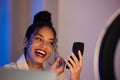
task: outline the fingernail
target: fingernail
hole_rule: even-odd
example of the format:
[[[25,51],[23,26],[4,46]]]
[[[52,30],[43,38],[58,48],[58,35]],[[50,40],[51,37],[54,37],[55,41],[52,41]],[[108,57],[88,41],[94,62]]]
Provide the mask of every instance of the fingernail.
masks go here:
[[[81,51],[79,50],[78,50],[79,52]]]
[[[57,60],[61,59],[59,58],[59,56]]]

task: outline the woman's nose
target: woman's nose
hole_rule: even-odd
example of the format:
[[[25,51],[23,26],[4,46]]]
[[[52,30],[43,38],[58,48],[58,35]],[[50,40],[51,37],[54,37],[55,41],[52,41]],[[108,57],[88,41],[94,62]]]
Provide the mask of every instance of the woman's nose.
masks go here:
[[[41,44],[40,42],[40,47],[42,48],[46,48],[47,46],[47,44],[44,40]]]

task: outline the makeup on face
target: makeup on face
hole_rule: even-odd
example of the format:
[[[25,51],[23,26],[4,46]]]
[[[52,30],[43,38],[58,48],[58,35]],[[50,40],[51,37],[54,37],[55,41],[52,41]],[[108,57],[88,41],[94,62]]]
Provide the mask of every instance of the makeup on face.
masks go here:
[[[43,44],[47,46],[48,47],[49,47],[53,48],[55,44],[54,39],[53,38],[49,38],[46,42],[44,39],[44,36],[41,34],[37,34],[34,38],[35,41],[41,44]]]
[[[54,35],[51,29],[47,27],[44,27],[40,29],[39,28],[38,33],[37,31],[34,35],[34,32],[32,36],[31,37],[31,41],[30,39],[31,43],[29,46],[30,47],[29,51],[29,54],[27,55],[31,56],[31,60],[33,60],[33,61],[38,63],[42,63],[46,60],[48,59],[52,52],[54,48],[55,40],[54,39]]]

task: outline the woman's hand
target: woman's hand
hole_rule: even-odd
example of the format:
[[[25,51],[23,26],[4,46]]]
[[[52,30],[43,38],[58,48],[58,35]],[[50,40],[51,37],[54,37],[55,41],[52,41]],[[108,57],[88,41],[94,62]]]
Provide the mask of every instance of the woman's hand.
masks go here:
[[[71,72],[71,80],[80,80],[80,73],[82,68],[82,56],[80,51],[78,51],[79,58],[80,60],[77,59],[77,57],[75,56],[75,54],[72,54],[72,58],[69,57],[68,60],[70,61],[70,63],[68,61],[66,63],[70,69],[70,72]],[[72,63],[70,64],[70,63]],[[73,58],[73,59],[72,58]],[[71,65],[72,64],[72,65]]]
[[[64,72],[65,62],[63,58],[59,56],[58,58],[57,56],[57,60],[56,58],[52,66],[51,67],[51,71],[55,73],[57,76]]]

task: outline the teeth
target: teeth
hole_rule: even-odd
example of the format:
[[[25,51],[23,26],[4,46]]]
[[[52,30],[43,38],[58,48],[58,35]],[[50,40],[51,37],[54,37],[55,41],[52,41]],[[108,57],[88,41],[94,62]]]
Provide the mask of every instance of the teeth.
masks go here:
[[[39,50],[35,51],[40,54],[45,55],[45,52]]]

